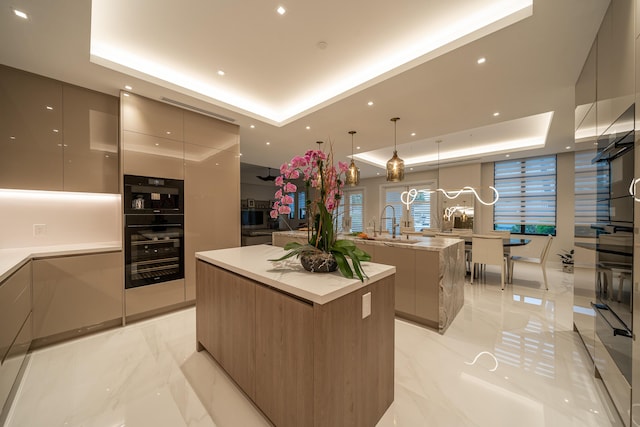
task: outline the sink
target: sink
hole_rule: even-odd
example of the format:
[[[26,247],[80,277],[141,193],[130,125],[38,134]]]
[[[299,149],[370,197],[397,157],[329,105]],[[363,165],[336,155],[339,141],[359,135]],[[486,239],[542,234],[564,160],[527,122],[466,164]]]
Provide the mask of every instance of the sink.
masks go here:
[[[394,238],[396,239],[389,237],[368,237],[370,238],[363,239],[361,240],[365,240],[376,241],[394,243],[409,244],[414,244],[422,242],[420,241],[422,240],[412,239],[408,239],[400,237]]]

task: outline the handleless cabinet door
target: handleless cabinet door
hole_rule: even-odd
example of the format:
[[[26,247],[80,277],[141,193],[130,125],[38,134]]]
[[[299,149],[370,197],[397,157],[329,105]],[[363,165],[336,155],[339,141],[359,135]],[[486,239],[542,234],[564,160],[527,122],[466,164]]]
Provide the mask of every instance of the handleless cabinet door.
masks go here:
[[[64,191],[110,193],[119,193],[118,144],[118,98],[74,86],[64,84],[63,88],[64,110],[63,126],[64,132]]]
[[[415,267],[416,261],[414,249],[407,249],[380,245],[375,248],[375,262],[394,266],[396,267],[395,284],[395,306],[396,310],[412,315],[416,315],[416,280]]]
[[[0,362],[3,360],[6,354],[31,310],[31,263],[27,263],[0,284]]]
[[[189,111],[184,111],[184,141],[188,143],[220,150],[230,150],[237,149],[239,142],[239,126],[196,113]]]
[[[126,131],[178,141],[183,141],[183,110],[179,108],[157,101],[133,94],[127,94],[128,96],[121,96],[122,120],[122,129]]]
[[[173,179],[184,179],[184,144],[178,141],[124,130],[122,134],[123,174],[168,178]]]
[[[218,150],[213,148],[185,143],[185,284],[187,301],[195,300],[195,252],[240,246],[240,201],[239,156],[237,145],[228,150]]]
[[[63,139],[62,118],[62,83],[0,65],[0,188],[44,190],[63,190],[63,180],[62,143]]]
[[[75,330],[87,330],[104,322],[121,318],[123,305],[124,277],[121,252],[107,253],[33,260],[33,293],[34,339],[43,338]]]

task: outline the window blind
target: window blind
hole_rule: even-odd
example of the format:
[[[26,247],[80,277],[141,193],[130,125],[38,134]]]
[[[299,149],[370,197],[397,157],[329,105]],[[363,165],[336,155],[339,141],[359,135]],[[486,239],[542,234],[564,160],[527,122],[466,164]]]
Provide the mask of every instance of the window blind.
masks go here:
[[[556,156],[551,156],[541,157],[510,161],[498,162],[494,163],[494,185],[500,196],[499,200],[494,206],[494,229],[510,230],[514,233],[523,234],[555,234],[556,218]]]

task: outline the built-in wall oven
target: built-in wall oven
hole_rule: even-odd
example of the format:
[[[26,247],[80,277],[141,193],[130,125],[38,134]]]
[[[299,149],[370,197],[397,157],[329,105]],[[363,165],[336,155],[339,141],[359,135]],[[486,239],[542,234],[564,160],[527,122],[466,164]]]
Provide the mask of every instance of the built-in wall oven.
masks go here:
[[[125,289],[155,284],[184,278],[184,204],[183,199],[184,185],[182,180],[168,179],[163,178],[125,175],[124,179],[125,233]]]

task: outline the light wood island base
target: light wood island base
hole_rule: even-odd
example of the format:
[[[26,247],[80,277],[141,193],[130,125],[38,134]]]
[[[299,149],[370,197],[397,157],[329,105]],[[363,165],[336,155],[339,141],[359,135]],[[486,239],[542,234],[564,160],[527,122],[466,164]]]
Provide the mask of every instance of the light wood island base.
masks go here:
[[[199,259],[196,270],[196,321],[198,350],[206,349],[259,409],[277,426],[374,426],[394,400],[394,273],[386,274],[381,278],[357,285],[354,290],[325,303],[314,302]],[[371,292],[371,314],[363,319],[363,295]],[[317,280],[324,275],[307,273],[310,280]],[[331,280],[354,281],[331,275]]]

